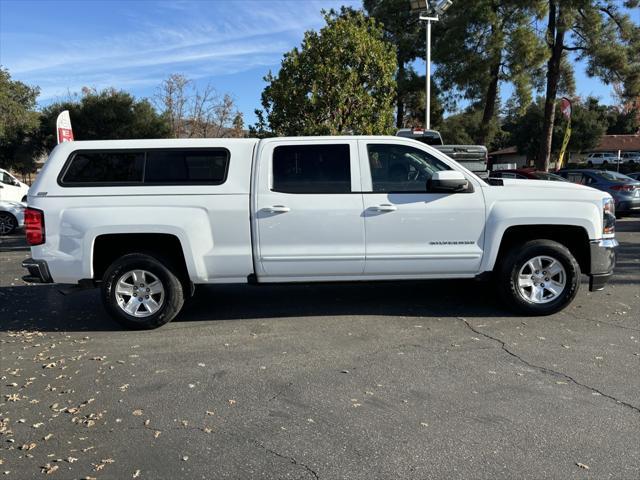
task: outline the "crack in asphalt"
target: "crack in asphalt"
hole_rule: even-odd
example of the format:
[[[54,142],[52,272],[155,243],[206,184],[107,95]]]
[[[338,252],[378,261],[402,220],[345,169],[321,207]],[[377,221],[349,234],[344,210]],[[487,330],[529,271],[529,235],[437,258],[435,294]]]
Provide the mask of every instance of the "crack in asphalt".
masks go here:
[[[269,401],[273,401],[293,385],[293,382],[288,382],[286,386],[285,386],[269,399]]]
[[[263,449],[267,452],[278,457],[289,461],[292,465],[299,466],[303,467],[308,472],[313,475],[313,477],[317,480],[319,479],[319,475],[312,469],[308,466],[304,464],[299,462],[293,457],[288,457],[268,448],[260,442],[254,439],[254,444],[259,447]]]
[[[461,317],[456,317],[461,321],[473,332],[484,337],[500,344],[503,351],[529,367],[537,370],[542,373],[563,378],[578,386],[585,388],[602,396],[615,401],[615,402],[635,411],[635,412],[640,413],[640,408],[634,405],[619,399],[596,388],[582,383],[570,376],[564,373],[545,367],[533,364],[518,355],[507,347],[506,342],[496,337],[494,337],[475,328],[465,319]]]

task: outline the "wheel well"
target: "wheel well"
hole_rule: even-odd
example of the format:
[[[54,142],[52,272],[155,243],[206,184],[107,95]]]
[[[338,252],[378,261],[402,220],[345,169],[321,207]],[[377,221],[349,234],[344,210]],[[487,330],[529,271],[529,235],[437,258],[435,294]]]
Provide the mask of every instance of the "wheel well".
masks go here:
[[[176,236],[169,234],[143,233],[141,234],[108,234],[98,236],[95,240],[93,254],[93,279],[101,281],[108,267],[118,258],[129,253],[148,253],[169,264],[187,286],[189,282],[189,276],[183,251],[179,240]]]
[[[590,272],[590,261],[589,238],[585,229],[577,226],[557,225],[520,225],[511,227],[504,232],[495,264],[499,263],[509,249],[515,245],[523,243],[531,240],[546,239],[555,241],[567,247],[572,254],[576,259],[580,267],[582,272]]]

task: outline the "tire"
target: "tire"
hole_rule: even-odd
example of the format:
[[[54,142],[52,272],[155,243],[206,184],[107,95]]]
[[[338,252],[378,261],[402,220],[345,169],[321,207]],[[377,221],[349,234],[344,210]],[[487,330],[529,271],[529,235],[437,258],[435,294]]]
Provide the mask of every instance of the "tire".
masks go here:
[[[572,302],[579,290],[581,273],[578,263],[569,250],[563,245],[557,242],[549,240],[535,240],[513,246],[506,254],[498,269],[498,289],[503,300],[513,309],[520,313],[531,316],[550,315],[563,309]],[[540,270],[533,270],[534,265],[539,266]],[[535,260],[540,258],[540,264]],[[534,285],[526,286],[528,282]],[[544,269],[550,267],[550,271]]]
[[[7,212],[0,212],[0,235],[9,235],[13,233],[17,228],[17,221],[15,217],[11,214]]]
[[[102,300],[106,310],[114,319],[127,328],[140,330],[157,328],[169,322],[177,316],[184,303],[184,295],[182,283],[176,274],[168,267],[169,263],[148,254],[138,253],[131,253],[121,257],[111,264],[104,275],[101,290]],[[141,299],[143,294],[147,299]],[[133,303],[138,299],[140,303]]]

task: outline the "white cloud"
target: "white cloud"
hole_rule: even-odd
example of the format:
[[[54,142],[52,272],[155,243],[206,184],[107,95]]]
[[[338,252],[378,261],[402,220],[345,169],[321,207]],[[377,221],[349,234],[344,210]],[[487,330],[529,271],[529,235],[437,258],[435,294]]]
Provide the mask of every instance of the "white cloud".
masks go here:
[[[117,12],[123,23],[112,27],[105,34],[65,28],[51,35],[41,32],[16,31],[0,34],[3,46],[2,62],[16,78],[41,86],[41,101],[67,96],[68,92],[78,91],[82,86],[128,88],[142,87],[157,84],[171,72],[181,72],[192,78],[198,78],[242,72],[256,67],[277,65],[283,53],[300,43],[304,31],[321,25],[320,9],[338,6],[337,2],[290,1],[284,2],[174,2],[145,5],[144,16],[139,9],[128,9],[118,3],[122,11]]]

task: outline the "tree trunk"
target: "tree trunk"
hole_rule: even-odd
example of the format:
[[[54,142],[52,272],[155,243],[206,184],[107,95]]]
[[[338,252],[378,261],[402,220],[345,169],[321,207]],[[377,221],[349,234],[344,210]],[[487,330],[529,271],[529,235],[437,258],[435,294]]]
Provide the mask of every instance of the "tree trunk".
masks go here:
[[[403,89],[405,81],[405,71],[404,60],[398,54],[397,56],[398,68],[396,76],[396,80],[397,84],[396,89],[397,114],[396,121],[396,128],[403,128],[404,124],[404,120],[405,110],[404,101],[403,97],[404,93]]]
[[[555,121],[555,108],[556,98],[560,77],[561,63],[564,46],[564,38],[566,30],[566,24],[563,10],[558,12],[559,8],[554,1],[550,1],[548,28],[549,39],[553,39],[553,43],[551,47],[551,55],[548,61],[547,68],[547,80],[542,139],[539,152],[536,161],[536,167],[540,170],[548,171],[551,155],[554,123]]]
[[[479,137],[477,139],[478,144],[483,145],[486,143],[489,133],[491,121],[493,120],[495,113],[495,108],[498,91],[499,75],[501,64],[501,55],[499,54],[492,62],[490,70],[490,80],[485,98],[485,102]]]

